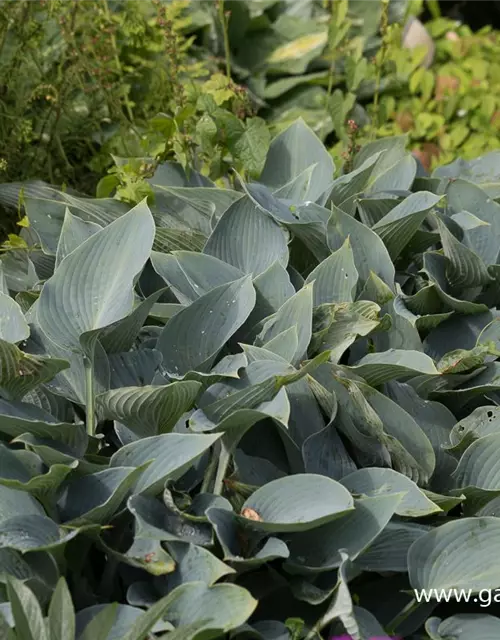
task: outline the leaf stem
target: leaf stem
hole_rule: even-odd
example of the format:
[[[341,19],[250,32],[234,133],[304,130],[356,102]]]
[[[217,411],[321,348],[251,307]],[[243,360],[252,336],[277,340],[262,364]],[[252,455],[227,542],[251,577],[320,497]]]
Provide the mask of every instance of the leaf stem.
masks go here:
[[[87,432],[89,436],[94,436],[96,429],[95,413],[94,390],[94,383],[93,366],[91,360],[85,355],[83,359],[85,372],[86,400],[86,422]]]
[[[218,443],[216,443],[213,448],[209,462],[206,470],[204,476],[200,491],[201,493],[205,493],[209,492],[216,472],[218,461],[219,451],[218,447]]]
[[[231,456],[230,450],[225,444],[222,438],[220,453],[218,461],[217,471],[214,484],[214,488],[213,493],[217,495],[221,495],[223,488],[225,475],[226,475]]]
[[[230,49],[228,29],[228,20],[225,13],[224,4],[224,0],[218,0],[218,4],[219,16],[222,28],[223,34],[224,49],[226,72],[227,79],[231,79]]]
[[[413,612],[417,610],[420,605],[414,597],[402,610],[399,614],[396,615],[394,619],[389,622],[387,626],[387,631],[389,635],[393,635],[397,629]]]

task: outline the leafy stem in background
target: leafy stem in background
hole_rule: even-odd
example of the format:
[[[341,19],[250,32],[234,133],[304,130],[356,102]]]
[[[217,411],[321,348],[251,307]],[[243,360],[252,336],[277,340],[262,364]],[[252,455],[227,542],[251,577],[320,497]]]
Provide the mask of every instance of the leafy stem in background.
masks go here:
[[[375,133],[379,126],[379,102],[381,85],[382,75],[388,44],[387,40],[388,26],[389,0],[381,0],[382,6],[380,26],[380,30],[382,41],[380,49],[375,58],[376,70],[375,89],[373,99],[373,110],[375,121],[375,126],[372,127],[372,137],[374,137]]]
[[[90,357],[84,354],[83,359],[85,374],[86,411],[86,422],[87,432],[89,436],[94,436],[96,431],[95,397],[94,388],[94,370],[93,363]]]
[[[224,4],[224,0],[216,0],[217,4],[218,12],[222,30],[223,38],[225,65],[226,74],[227,78],[231,78],[231,68],[230,55],[231,57],[230,47],[228,25],[230,16],[230,12],[225,10]]]

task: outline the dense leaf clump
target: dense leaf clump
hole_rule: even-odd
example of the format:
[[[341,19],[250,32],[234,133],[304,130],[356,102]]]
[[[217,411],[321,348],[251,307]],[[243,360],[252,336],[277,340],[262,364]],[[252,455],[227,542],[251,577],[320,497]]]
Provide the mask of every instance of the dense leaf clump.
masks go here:
[[[499,315],[500,164],[498,154],[441,168],[430,177],[421,175],[401,136],[377,141],[362,148],[339,178],[323,143],[299,120],[273,140],[258,182],[235,177],[235,188],[219,188],[195,171],[164,162],[148,180],[155,201],[132,208],[115,199],[86,199],[39,184],[25,187],[26,246],[8,251],[1,262],[0,292],[0,636],[16,640],[254,638],[267,640],[323,637],[348,632],[356,640],[393,632],[411,638],[488,640],[499,635],[494,599],[486,615],[463,602],[437,607],[436,601],[418,603],[413,590],[463,588],[475,593],[499,587],[500,412]],[[11,202],[16,189],[3,186],[0,197]]]

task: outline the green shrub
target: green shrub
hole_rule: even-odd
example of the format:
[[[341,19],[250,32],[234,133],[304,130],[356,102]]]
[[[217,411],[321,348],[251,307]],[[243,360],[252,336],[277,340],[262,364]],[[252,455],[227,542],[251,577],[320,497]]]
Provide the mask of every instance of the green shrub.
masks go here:
[[[412,638],[446,638],[486,640],[498,635],[499,617],[472,614],[464,601],[444,610],[415,602],[413,589],[496,589],[500,580],[498,498],[500,492],[499,313],[500,170],[498,153],[439,169],[431,178],[417,177],[416,160],[406,151],[404,136],[375,141],[347,160],[350,170],[335,178],[332,157],[302,120],[274,139],[257,182],[240,179],[222,189],[196,171],[167,161],[145,179],[152,193],[133,208],[117,199],[86,199],[39,184],[25,186],[23,200],[29,226],[22,230],[25,246],[11,247],[2,257],[0,312],[0,630],[8,639],[69,640],[76,638],[142,640],[146,635],[174,640],[196,638],[325,638],[348,631],[355,639],[395,632]],[[14,202],[17,186],[2,185],[0,199]]]
[[[209,72],[207,66],[193,58],[191,31],[200,25],[189,11],[189,3],[183,0],[166,3],[130,0],[118,3],[111,0],[64,1],[60,0],[1,2],[0,23],[0,99],[0,159],[3,181],[39,178],[59,185],[65,182],[85,191],[93,191],[96,180],[110,164],[110,153],[134,155],[150,151],[142,147],[141,129],[149,118],[182,102],[183,84]]]
[[[410,81],[392,95],[388,93],[382,96],[378,113],[368,106],[373,121],[380,123],[375,132],[370,131],[367,135],[386,136],[408,132],[411,147],[417,151],[425,166],[433,168],[450,162],[460,157],[471,159],[500,147],[500,65],[498,58],[500,47],[500,33],[488,27],[474,34],[466,25],[460,25],[451,20],[439,18],[426,25],[436,44],[436,53],[433,65],[429,69],[409,64],[407,55],[396,46],[388,49],[387,62],[399,70],[399,76],[406,74]]]

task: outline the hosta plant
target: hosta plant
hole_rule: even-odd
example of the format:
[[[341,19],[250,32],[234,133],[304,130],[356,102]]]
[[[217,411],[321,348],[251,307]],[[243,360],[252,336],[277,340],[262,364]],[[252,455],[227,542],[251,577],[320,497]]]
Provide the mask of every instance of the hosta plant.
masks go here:
[[[463,601],[443,605],[422,599],[422,590],[468,589],[473,595],[500,587],[500,413],[499,314],[500,164],[498,154],[445,167],[432,176],[423,175],[401,138],[390,138],[364,146],[335,179],[333,160],[309,127],[299,120],[273,140],[257,182],[234,175],[234,188],[219,188],[195,171],[165,162],[148,180],[155,199],[149,208],[145,199],[132,209],[116,199],[86,199],[36,183],[25,187],[23,201],[29,225],[23,232],[26,244],[3,255],[0,285],[0,637],[12,640],[273,639],[324,638],[347,633],[357,640],[390,634],[416,639],[488,640],[499,635],[500,619],[493,596],[488,612]],[[16,186],[0,188],[3,202],[15,202]]]

